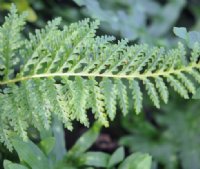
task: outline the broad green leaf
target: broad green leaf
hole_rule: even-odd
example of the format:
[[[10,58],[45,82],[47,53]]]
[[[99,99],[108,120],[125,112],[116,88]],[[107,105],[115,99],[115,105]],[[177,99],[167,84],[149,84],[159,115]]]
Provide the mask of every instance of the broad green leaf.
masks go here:
[[[13,145],[19,156],[20,160],[20,161],[24,161],[26,163],[30,166],[31,166],[31,169],[45,169],[50,168],[49,166],[47,157],[44,154],[34,143],[30,141],[24,142],[20,139],[16,139],[18,138],[12,140],[13,144]]]
[[[71,149],[68,153],[69,156],[77,156],[83,153],[89,148],[91,147],[94,142],[95,142],[99,134],[100,128],[101,130],[101,125],[99,123],[95,123],[87,132],[83,134]]]
[[[109,160],[108,167],[112,167],[117,164],[123,160],[125,155],[124,150],[124,149],[125,148],[121,147],[117,149],[112,155]]]
[[[83,159],[84,157],[84,165],[92,166],[97,167],[107,167],[110,156],[109,154],[101,152],[87,152],[86,154],[85,152]]]
[[[85,165],[85,161],[87,162],[87,156],[85,156],[84,152],[89,149],[96,140],[98,136],[102,125],[100,123],[96,122],[91,128],[80,137],[74,145],[68,152],[65,158],[66,160],[59,163],[58,164],[56,169],[60,169],[60,168],[64,169],[66,167],[62,167],[65,166],[68,168],[71,167],[76,167],[81,165],[84,163]],[[69,166],[66,166],[66,161],[67,161],[67,165]],[[88,158],[89,158],[89,154],[88,153]],[[91,159],[88,159],[89,160]]]
[[[54,155],[55,156],[57,161],[62,160],[64,156],[65,156],[67,152],[66,153],[65,140],[64,131],[63,127],[62,122],[59,121],[57,117],[54,117],[53,123],[52,124],[52,128],[53,134],[55,138],[55,142],[54,147],[52,151],[51,155]]]
[[[24,166],[19,164],[14,163],[10,162],[12,161],[4,160],[3,165],[4,165],[4,169],[28,169],[28,168]]]
[[[148,154],[139,153],[135,153],[127,157],[123,163],[119,166],[119,169],[150,169],[151,167],[151,163],[152,159],[151,158]]]
[[[46,138],[39,143],[39,147],[43,150],[43,152],[47,155],[52,151],[55,145],[55,138],[51,137],[47,137],[49,138]]]

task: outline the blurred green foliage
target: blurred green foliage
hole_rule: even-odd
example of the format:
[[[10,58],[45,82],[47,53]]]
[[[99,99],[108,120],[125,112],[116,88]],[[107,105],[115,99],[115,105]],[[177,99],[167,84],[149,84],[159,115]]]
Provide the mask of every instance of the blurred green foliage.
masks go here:
[[[12,3],[14,3],[17,7],[20,13],[24,12],[25,11],[29,12],[28,13],[28,15],[27,20],[31,22],[36,22],[37,18],[38,20],[36,12],[32,9],[30,5],[28,0],[13,0],[9,2],[7,1],[1,2],[0,9],[1,10],[9,10],[11,6]]]
[[[99,1],[97,0],[89,1],[91,0],[74,0],[77,4],[84,7],[82,10],[85,15],[90,17],[97,18],[103,22],[102,28],[109,32],[118,32],[121,37],[127,38],[130,40],[134,40],[138,39],[142,42],[153,44],[155,43],[159,44],[160,37],[167,34],[177,20],[179,16],[181,11],[186,4],[186,0],[171,0],[162,6],[159,2],[151,0],[126,0],[122,1],[118,0],[112,0],[108,1],[104,0]]]
[[[35,23],[35,25],[42,27],[45,23],[47,19],[53,18],[57,16],[61,16],[65,22],[73,22],[82,19],[86,17],[96,18],[101,21],[101,31],[117,36],[120,38],[126,38],[130,40],[137,40],[140,42],[144,42],[153,45],[161,45],[170,46],[173,41],[171,34],[173,26],[180,20],[181,13],[185,7],[188,7],[196,18],[198,17],[198,10],[193,3],[187,3],[186,0],[168,0],[164,1],[152,0],[108,0],[110,1],[102,0],[71,0],[67,1],[63,0],[51,0],[47,1],[41,0],[33,1],[35,0],[12,0],[8,1],[3,1],[0,9],[8,9],[11,3],[16,3],[20,11],[25,10],[29,12],[28,20]],[[195,25],[198,25],[199,20]]]
[[[123,120],[123,126],[130,134],[127,135],[121,138],[120,144],[129,148],[130,152],[139,151],[143,152],[147,152],[153,156],[154,162],[154,168],[157,169],[161,166],[165,169],[177,169],[180,165],[184,169],[190,169],[188,168],[196,169],[200,169],[200,146],[200,130],[199,126],[200,120],[199,104],[198,101],[182,102],[172,102],[168,105],[163,107],[162,112],[155,112],[150,115],[154,118],[150,120],[144,116],[138,116],[130,115]],[[181,105],[181,109],[177,109],[177,104]]]

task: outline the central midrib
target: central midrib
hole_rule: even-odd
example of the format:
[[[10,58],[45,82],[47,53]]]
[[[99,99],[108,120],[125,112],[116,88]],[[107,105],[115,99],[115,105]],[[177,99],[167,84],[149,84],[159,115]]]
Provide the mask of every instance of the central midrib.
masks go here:
[[[78,77],[76,76],[83,77],[102,77],[102,78],[106,77],[110,78],[127,79],[135,79],[133,78],[142,79],[140,80],[152,77],[153,78],[160,76],[167,76],[171,74],[177,74],[183,72],[188,72],[188,73],[193,69],[195,68],[200,69],[200,64],[190,64],[192,65],[178,69],[171,69],[167,71],[160,71],[162,70],[153,73],[151,72],[147,72],[142,74],[138,73],[134,73],[126,75],[127,74],[120,74],[102,73],[103,74],[97,73],[80,73],[68,72],[64,73],[60,72],[54,73],[49,73],[37,74],[29,76],[20,77],[13,79],[8,80],[0,82],[0,85],[4,85],[12,83],[14,83],[26,80],[39,78],[58,77],[64,77],[62,76],[69,77]]]

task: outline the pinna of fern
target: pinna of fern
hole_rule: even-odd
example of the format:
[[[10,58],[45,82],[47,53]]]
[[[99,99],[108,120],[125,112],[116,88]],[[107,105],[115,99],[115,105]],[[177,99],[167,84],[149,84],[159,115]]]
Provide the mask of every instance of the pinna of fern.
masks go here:
[[[95,33],[99,23],[98,21],[90,22],[88,19],[60,28],[60,17],[46,24],[48,25],[43,29],[37,30],[27,38],[22,36],[22,31],[25,23],[25,19],[24,15],[18,15],[15,6],[12,6],[10,13],[6,18],[4,23],[0,28],[0,126],[0,141],[5,143],[9,149],[13,148],[10,140],[13,130],[26,141],[28,126],[35,126],[38,130],[50,128],[52,116],[57,116],[64,124],[67,129],[72,130],[72,121],[76,120],[88,127],[89,123],[86,110],[91,109],[96,120],[108,127],[108,119],[113,120],[116,115],[117,104],[124,115],[128,114],[130,101],[134,103],[134,110],[138,114],[142,109],[143,92],[140,87],[143,86],[155,106],[159,109],[161,100],[167,103],[169,97],[168,86],[170,86],[185,99],[189,98],[189,94],[194,94],[196,89],[196,84],[200,84],[200,66],[199,62],[200,44],[196,43],[191,52],[191,56],[187,57],[185,49],[183,45],[179,43],[177,48],[167,51],[161,47],[150,47],[144,44],[131,46],[127,45],[127,40],[121,40],[116,44],[113,37],[107,36],[97,37]],[[128,93],[130,90],[132,95],[132,100],[129,100]]]

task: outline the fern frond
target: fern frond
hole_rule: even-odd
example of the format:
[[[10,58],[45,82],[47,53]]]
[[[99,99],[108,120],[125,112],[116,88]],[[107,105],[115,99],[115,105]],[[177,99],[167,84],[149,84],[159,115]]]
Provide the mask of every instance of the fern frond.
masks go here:
[[[124,115],[128,113],[129,109],[129,104],[132,100],[136,114],[142,111],[143,92],[146,90],[154,105],[159,108],[162,103],[161,100],[167,103],[169,96],[169,85],[184,98],[189,98],[189,94],[194,94],[196,90],[196,84],[200,84],[200,65],[199,60],[200,46],[197,42],[191,52],[191,57],[187,56],[186,51],[183,45],[179,43],[178,48],[167,51],[163,48],[140,45],[129,46],[127,40],[121,40],[116,44],[113,42],[114,38],[108,36],[96,37],[95,33],[99,23],[98,21],[91,22],[87,19],[82,21],[60,29],[60,19],[56,19],[48,23],[44,29],[40,30],[36,30],[34,34],[30,34],[28,39],[22,37],[20,33],[24,24],[24,15],[20,16],[16,13],[16,9],[12,7],[11,12],[0,29],[0,126],[1,124],[0,140],[11,148],[9,139],[14,131],[25,140],[27,139],[27,130],[30,125],[35,126],[39,131],[43,128],[48,129],[51,124],[51,120],[53,116],[57,116],[70,131],[73,128],[72,121],[77,120],[88,127],[89,121],[87,115],[87,110],[91,109],[96,119],[106,126],[109,125],[107,115],[112,121],[115,117],[118,104]],[[131,101],[128,96],[130,92],[133,96]]]
[[[96,119],[97,119],[103,124],[106,126],[108,126],[107,114],[106,116],[105,111],[105,106],[104,97],[101,91],[100,86],[99,86],[97,81],[93,78],[90,78],[88,84],[89,82],[90,96],[88,102],[91,102],[90,107],[91,107]]]
[[[160,94],[162,100],[166,103],[168,102],[169,94],[168,90],[166,85],[161,77],[156,77],[155,80],[156,86]]]
[[[118,97],[119,103],[119,105],[121,109],[123,114],[125,115],[127,114],[129,110],[128,99],[127,91],[126,87],[121,80],[117,79],[115,80],[116,82],[116,90],[117,90],[116,92]]]
[[[115,86],[110,79],[106,78],[104,78],[100,84],[100,85],[102,92],[102,93],[104,97],[106,112],[107,110],[108,115],[112,121],[114,119],[116,112],[116,91]]]
[[[71,83],[72,96],[73,110],[74,111],[72,115],[72,119],[76,119],[82,123],[87,126],[89,126],[88,117],[87,119],[86,110],[86,106],[89,94],[89,90],[87,85],[86,84],[86,80],[81,77],[76,77],[74,82]]]
[[[13,76],[14,68],[14,67],[18,65],[20,61],[19,53],[19,49],[20,49],[24,42],[21,37],[21,30],[22,30],[25,23],[25,20],[26,14],[19,15],[18,16],[16,7],[13,4],[10,11],[10,14],[5,18],[5,22],[4,23],[0,29],[0,76],[3,76],[5,80],[8,79],[9,79]]]
[[[71,121],[71,117],[70,116],[72,112],[72,106],[70,102],[70,101],[72,97],[71,93],[69,92],[68,85],[63,86],[59,85],[54,85],[54,83],[49,84],[52,86],[55,97],[53,97],[54,101],[53,103],[54,107],[59,107],[53,110],[55,111],[53,111],[58,118],[62,121],[67,129],[71,130],[73,129]]]
[[[160,108],[160,103],[159,99],[158,94],[154,85],[149,79],[146,79],[142,82],[145,84],[147,92],[149,96],[153,102],[156,107],[159,108]]]
[[[130,89],[132,89],[132,95],[133,97],[135,110],[137,114],[141,112],[142,106],[142,102],[143,98],[141,90],[139,84],[137,80],[128,81],[130,82]]]

